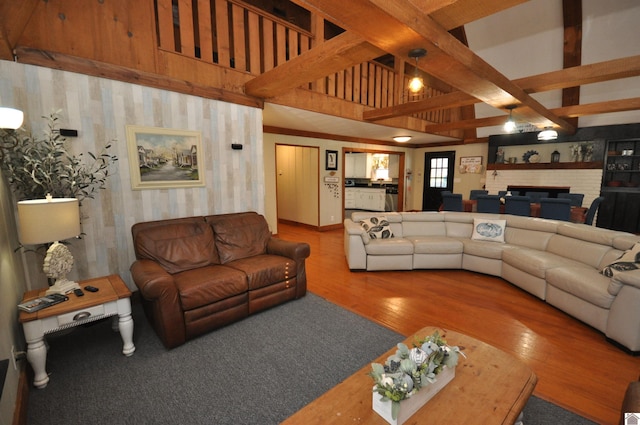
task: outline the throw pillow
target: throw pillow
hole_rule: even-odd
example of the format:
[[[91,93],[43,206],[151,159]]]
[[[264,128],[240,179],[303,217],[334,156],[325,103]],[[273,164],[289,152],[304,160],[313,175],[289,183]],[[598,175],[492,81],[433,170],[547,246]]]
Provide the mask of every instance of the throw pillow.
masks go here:
[[[505,242],[504,237],[506,222],[506,220],[498,220],[474,218],[474,224],[472,238],[474,240],[480,240],[504,243]]]
[[[386,216],[381,216],[375,217],[375,216],[360,221],[361,226],[365,229],[371,239],[383,239],[392,238],[393,236],[389,223],[387,220]]]
[[[634,270],[640,268],[640,243],[636,243],[630,250],[625,251],[621,257],[613,263],[607,266],[602,270],[602,274],[608,277],[612,277],[616,274],[622,272],[630,270]]]

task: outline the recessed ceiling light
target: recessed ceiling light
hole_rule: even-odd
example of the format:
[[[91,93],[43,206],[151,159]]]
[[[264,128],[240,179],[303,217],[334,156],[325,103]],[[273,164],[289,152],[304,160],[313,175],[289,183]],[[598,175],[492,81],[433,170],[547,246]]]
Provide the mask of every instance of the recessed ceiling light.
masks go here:
[[[400,143],[403,143],[408,141],[411,140],[412,137],[410,136],[396,136],[392,138],[394,139],[393,140]]]

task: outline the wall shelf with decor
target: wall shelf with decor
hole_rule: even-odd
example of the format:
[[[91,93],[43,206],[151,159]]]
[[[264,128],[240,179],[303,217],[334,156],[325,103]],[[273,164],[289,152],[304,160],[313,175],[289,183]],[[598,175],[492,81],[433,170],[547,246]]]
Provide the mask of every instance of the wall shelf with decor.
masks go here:
[[[590,162],[578,162],[536,163],[516,163],[512,164],[508,163],[490,163],[486,166],[488,170],[540,170],[563,169],[600,169],[604,166],[602,161],[594,161]]]
[[[607,142],[607,148],[603,172],[601,195],[605,198],[600,207],[597,220],[598,227],[602,227],[635,233],[640,233],[640,138],[633,139],[611,140]]]

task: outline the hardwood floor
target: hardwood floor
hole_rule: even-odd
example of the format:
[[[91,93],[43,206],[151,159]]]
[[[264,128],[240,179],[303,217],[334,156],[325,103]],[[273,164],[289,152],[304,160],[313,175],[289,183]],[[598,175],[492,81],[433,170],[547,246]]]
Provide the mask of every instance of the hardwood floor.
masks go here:
[[[348,269],[344,254],[342,230],[319,232],[302,226],[278,224],[279,237],[288,240],[305,241],[311,245],[311,255],[307,262],[308,290],[336,304],[379,323],[406,336],[425,326],[432,325],[464,333],[493,345],[519,358],[534,370],[539,379],[534,395],[602,424],[617,424],[626,385],[640,376],[640,357],[634,357],[606,340],[603,334],[499,278],[460,270],[426,270],[387,272],[352,272]]]

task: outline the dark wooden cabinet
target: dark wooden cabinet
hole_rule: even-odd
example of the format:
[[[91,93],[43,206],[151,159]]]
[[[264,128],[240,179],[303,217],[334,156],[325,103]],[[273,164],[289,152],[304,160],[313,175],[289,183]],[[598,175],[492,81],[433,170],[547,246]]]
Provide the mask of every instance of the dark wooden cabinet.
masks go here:
[[[640,233],[640,139],[608,140],[604,164],[601,194],[605,199],[600,206],[597,219],[597,226],[605,228],[636,233]]]

